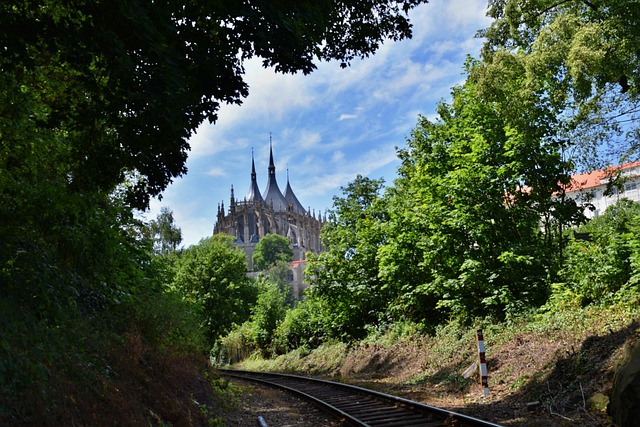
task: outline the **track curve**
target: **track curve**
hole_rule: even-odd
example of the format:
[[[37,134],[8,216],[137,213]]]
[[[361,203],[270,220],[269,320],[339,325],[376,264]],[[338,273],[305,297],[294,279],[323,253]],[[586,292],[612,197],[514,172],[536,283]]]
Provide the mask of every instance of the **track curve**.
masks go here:
[[[324,409],[342,418],[352,425],[374,427],[502,427],[497,424],[395,396],[351,385],[293,375],[220,369],[219,372],[224,375],[267,384],[287,390],[315,403]]]

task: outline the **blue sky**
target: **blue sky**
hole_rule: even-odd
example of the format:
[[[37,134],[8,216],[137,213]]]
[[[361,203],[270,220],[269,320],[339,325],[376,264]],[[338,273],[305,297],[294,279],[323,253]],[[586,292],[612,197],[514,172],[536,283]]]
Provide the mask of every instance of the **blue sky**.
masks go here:
[[[188,173],[175,181],[164,191],[162,200],[153,200],[145,218],[154,219],[164,205],[172,210],[176,223],[182,230],[183,246],[187,247],[212,234],[218,206],[223,201],[227,210],[232,184],[237,198],[242,199],[249,191],[252,147],[254,152],[258,184],[262,192],[266,188],[270,132],[279,187],[284,193],[288,167],[291,186],[302,204],[318,213],[331,208],[333,195],[341,195],[340,188],[352,181],[358,174],[392,183],[399,163],[395,147],[403,147],[420,114],[434,119],[438,102],[450,99],[451,87],[464,81],[463,65],[467,55],[478,57],[482,40],[474,38],[476,31],[488,25],[485,0],[433,0],[415,9],[410,14],[414,34],[411,40],[384,43],[376,54],[366,59],[354,61],[350,68],[340,69],[338,62],[322,62],[311,75],[283,75],[262,67],[260,59],[250,60],[245,65],[250,94],[241,105],[223,105],[216,124],[203,124],[190,140],[191,150],[187,163]]]

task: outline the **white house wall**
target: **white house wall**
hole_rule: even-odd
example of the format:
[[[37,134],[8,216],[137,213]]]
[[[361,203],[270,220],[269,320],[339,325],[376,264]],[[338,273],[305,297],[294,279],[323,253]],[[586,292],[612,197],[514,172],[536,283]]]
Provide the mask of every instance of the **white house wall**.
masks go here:
[[[603,214],[609,206],[613,205],[621,199],[626,198],[633,201],[640,202],[640,175],[633,176],[623,173],[623,175],[629,176],[624,185],[624,190],[618,191],[615,189],[613,190],[614,194],[604,196],[607,186],[607,180],[602,180],[600,185],[586,189],[568,192],[567,195],[581,204],[592,204],[595,210],[585,209],[585,216],[590,219],[596,216]],[[636,168],[630,171],[638,172]]]

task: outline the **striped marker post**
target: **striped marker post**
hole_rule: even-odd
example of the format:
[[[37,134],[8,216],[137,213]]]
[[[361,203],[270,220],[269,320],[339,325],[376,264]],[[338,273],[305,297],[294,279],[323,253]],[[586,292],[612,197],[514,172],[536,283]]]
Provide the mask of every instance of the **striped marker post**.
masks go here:
[[[477,341],[479,357],[480,364],[480,368],[481,382],[483,389],[483,396],[489,396],[488,379],[488,374],[485,355],[485,349],[483,337],[482,329],[477,329]]]

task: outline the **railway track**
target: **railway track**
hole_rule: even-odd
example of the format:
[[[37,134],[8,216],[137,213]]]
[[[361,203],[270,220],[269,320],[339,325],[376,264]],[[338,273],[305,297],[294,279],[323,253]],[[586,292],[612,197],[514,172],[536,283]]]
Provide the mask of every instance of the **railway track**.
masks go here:
[[[324,409],[345,420],[348,424],[357,426],[390,427],[501,427],[496,424],[391,395],[351,385],[293,375],[232,370],[219,370],[222,375],[263,383],[284,389],[315,403]]]

